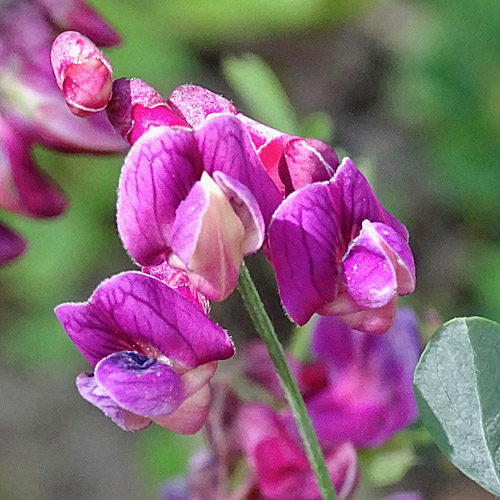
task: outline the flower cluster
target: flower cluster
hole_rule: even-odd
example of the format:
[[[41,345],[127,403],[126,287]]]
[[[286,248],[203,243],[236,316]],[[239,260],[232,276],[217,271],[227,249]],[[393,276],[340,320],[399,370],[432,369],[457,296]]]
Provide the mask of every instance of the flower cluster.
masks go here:
[[[193,458],[187,483],[176,484],[169,498],[226,498],[228,480],[244,456],[251,469],[236,498],[320,499],[320,492],[292,417],[286,408],[278,413],[262,403],[241,401],[231,390],[215,390],[214,412],[209,416],[210,384],[218,362],[234,355],[233,343],[225,331],[208,318],[209,301],[223,301],[236,288],[243,257],[261,249],[274,269],[283,306],[293,321],[304,325],[316,312],[324,317],[317,323],[312,350],[315,362],[306,365],[290,359],[326,457],[326,465],[340,500],[348,498],[357,485],[356,447],[377,446],[413,420],[417,409],[411,393],[411,375],[420,351],[414,318],[403,310],[395,320],[397,296],[411,293],[415,285],[415,268],[406,228],[382,207],[364,176],[348,157],[340,163],[334,150],[320,141],[287,135],[257,122],[239,112],[229,101],[201,87],[182,85],[165,99],[140,79],[113,79],[111,64],[89,39],[74,31],[61,34],[53,44],[51,59],[57,82],[70,109],[78,116],[97,116],[104,108],[111,124],[131,146],[121,172],[118,189],[117,225],[124,247],[142,271],[121,273],[100,284],[87,303],[60,305],[55,312],[69,336],[94,369],[77,377],[78,392],[125,430],[140,430],[153,422],[182,434],[196,433],[206,422],[212,450]],[[283,395],[273,368],[261,346],[254,346],[244,354],[247,375],[280,399]]]
[[[0,208],[34,218],[55,217],[63,212],[67,204],[65,197],[46,175],[40,172],[30,156],[31,147],[37,143],[60,151],[77,152],[110,153],[123,151],[126,144],[108,123],[104,112],[81,121],[69,112],[57,86],[50,65],[51,45],[57,34],[67,29],[79,29],[101,46],[111,46],[119,43],[120,38],[94,11],[81,0],[6,0],[0,4]],[[0,223],[0,265],[14,258],[24,251],[26,244],[22,238]]]

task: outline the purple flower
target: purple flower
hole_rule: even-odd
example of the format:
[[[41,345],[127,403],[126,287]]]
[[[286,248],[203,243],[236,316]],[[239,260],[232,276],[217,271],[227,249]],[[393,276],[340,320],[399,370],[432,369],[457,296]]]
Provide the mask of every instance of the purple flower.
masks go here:
[[[399,492],[392,495],[386,497],[385,496],[383,500],[424,500],[422,496],[418,493],[414,492]]]
[[[250,466],[254,473],[260,490],[264,497],[273,500],[321,500],[321,495],[305,452],[301,446],[296,435],[276,413],[268,407],[260,403],[248,403],[240,413],[239,422],[241,444]],[[326,464],[334,485],[339,500],[346,500],[357,486],[358,472],[355,449],[348,442],[326,450]]]
[[[26,242],[18,235],[4,225],[0,223],[0,265],[5,264],[23,253],[26,247]]]
[[[143,429],[153,422],[182,434],[192,434],[199,430],[207,418],[210,398],[209,382],[217,367],[217,361],[231,357],[234,351],[232,343],[225,331],[210,321],[202,311],[178,293],[154,277],[139,272],[127,272],[115,276],[100,284],[87,303],[59,305],[55,314],[78,349],[94,368],[93,374],[83,373],[77,379],[77,386],[81,396],[98,407],[120,427],[130,431]]]
[[[385,333],[394,319],[397,296],[411,293],[415,285],[415,268],[412,254],[407,242],[408,234],[405,227],[382,207],[365,178],[350,159],[346,157],[331,180],[309,184],[290,194],[281,204],[274,214],[269,230],[269,241],[272,263],[275,269],[281,298],[284,306],[291,318],[300,325],[305,324],[314,313],[338,316],[353,328],[370,333]]]
[[[321,443],[325,445],[347,441],[351,441],[357,447],[375,447],[381,445],[414,420],[417,414],[417,410],[412,387],[413,373],[421,352],[421,342],[418,334],[416,318],[410,309],[402,309],[397,312],[395,322],[384,336],[373,336],[351,329],[335,317],[323,317],[318,320],[313,333],[312,352],[327,366],[327,385],[313,396],[306,399],[306,405]]]
[[[245,128],[237,118],[227,113],[211,117],[194,129],[181,126],[152,126],[134,143],[124,163],[119,184],[117,214],[119,232],[125,247],[133,259],[141,266],[156,266],[166,262],[174,267],[185,271],[198,291],[212,300],[223,300],[235,289],[243,256],[259,250],[264,240],[266,226],[280,201],[280,195],[260,163]]]
[[[50,65],[50,48],[53,40],[61,30],[72,28],[80,29],[97,43],[108,46],[118,43],[120,38],[93,10],[80,0],[8,0],[1,3],[0,10],[0,208],[34,217],[52,217],[60,214],[67,205],[64,195],[36,166],[30,156],[31,146],[38,144],[63,151],[107,153],[122,151],[126,144],[112,128],[103,112],[82,121],[69,112],[55,81]]]
[[[76,115],[80,117],[88,116],[105,109],[111,97],[112,90],[113,72],[112,65],[100,50],[86,37],[75,31],[67,31],[60,34],[52,44],[51,55],[51,61],[59,88],[63,91],[69,109]]]

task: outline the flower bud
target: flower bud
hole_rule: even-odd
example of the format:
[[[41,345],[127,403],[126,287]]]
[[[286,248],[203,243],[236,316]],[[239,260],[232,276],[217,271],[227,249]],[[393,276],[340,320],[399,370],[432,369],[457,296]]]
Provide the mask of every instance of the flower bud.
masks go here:
[[[53,43],[51,53],[51,60],[57,83],[59,87],[63,92],[69,109],[77,116],[84,117],[105,109],[111,97],[113,72],[111,63],[97,47],[94,43],[80,33],[73,31],[67,31],[58,36]]]

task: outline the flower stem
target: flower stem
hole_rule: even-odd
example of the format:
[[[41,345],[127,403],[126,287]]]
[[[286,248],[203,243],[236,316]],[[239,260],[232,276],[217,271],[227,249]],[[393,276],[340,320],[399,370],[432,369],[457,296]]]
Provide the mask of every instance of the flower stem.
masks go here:
[[[243,262],[240,272],[238,286],[239,291],[256,329],[262,339],[266,345],[284,390],[287,400],[295,418],[310,463],[316,477],[323,500],[336,500],[336,495],[326,466],[324,457],[301,394],[294,377],[286,361],[283,348],[276,334],[275,330],[248,270]]]

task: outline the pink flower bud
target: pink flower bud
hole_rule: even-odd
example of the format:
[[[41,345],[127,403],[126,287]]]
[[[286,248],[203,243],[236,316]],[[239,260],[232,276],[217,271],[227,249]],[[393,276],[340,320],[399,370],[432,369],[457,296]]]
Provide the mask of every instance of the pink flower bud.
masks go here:
[[[105,109],[111,97],[113,72],[111,63],[97,47],[94,43],[80,33],[73,31],[67,31],[58,36],[52,45],[51,58],[52,65],[58,86],[62,89],[69,109],[77,116],[84,117]]]

